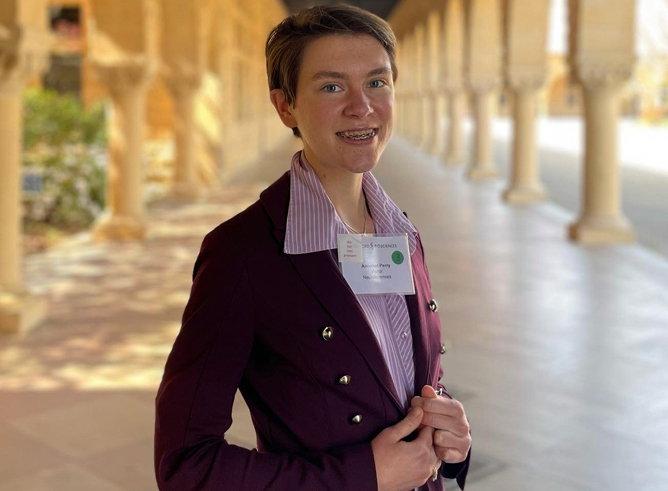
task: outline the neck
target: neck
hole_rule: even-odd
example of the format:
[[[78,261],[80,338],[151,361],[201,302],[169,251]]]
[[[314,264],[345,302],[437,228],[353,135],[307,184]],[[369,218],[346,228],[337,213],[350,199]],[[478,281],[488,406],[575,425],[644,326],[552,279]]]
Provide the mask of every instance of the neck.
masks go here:
[[[363,174],[350,172],[344,169],[323,165],[316,160],[308,148],[304,148],[304,154],[317,176],[340,218],[351,227],[360,232],[364,231],[364,222],[366,216],[366,232],[373,231],[372,219],[366,210],[366,202],[362,188]]]

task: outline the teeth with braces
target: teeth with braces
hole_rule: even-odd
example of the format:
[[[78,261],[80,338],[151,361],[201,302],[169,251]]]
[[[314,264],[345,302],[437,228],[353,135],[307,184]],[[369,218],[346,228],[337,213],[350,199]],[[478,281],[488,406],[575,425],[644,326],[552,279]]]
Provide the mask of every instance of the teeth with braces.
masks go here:
[[[367,139],[371,137],[375,136],[376,132],[377,131],[374,129],[356,132],[343,132],[337,133],[346,138],[356,140],[360,140]]]

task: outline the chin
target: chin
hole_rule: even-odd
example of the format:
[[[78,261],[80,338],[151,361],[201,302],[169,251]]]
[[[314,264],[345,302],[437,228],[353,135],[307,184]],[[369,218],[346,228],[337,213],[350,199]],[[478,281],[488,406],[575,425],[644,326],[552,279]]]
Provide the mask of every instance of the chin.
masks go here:
[[[379,159],[380,154],[374,152],[374,155],[362,155],[352,156],[348,157],[345,167],[350,171],[356,173],[361,173],[365,172],[370,171],[375,167]]]

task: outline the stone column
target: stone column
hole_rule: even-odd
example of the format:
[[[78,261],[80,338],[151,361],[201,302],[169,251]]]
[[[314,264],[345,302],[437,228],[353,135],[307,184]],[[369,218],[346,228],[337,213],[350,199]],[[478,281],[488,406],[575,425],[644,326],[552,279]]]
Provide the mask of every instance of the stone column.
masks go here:
[[[535,133],[536,101],[537,93],[543,81],[534,85],[515,86],[512,88],[514,96],[514,135],[512,157],[512,166],[509,186],[503,194],[503,200],[512,203],[530,203],[544,200],[546,196],[543,185],[539,182]]]
[[[175,157],[174,178],[171,193],[174,197],[184,199],[193,199],[199,195],[196,163],[197,150],[196,145],[196,128],[194,114],[194,107],[195,97],[200,85],[200,80],[184,77],[168,77],[164,79],[173,99],[175,112],[174,119]]]
[[[533,0],[529,3],[518,0],[506,0],[503,4],[503,17],[505,53],[503,70],[506,83],[512,90],[514,102],[514,138],[510,184],[503,194],[504,200],[511,203],[527,203],[545,200],[545,191],[538,178],[538,168],[535,132],[536,104],[536,97],[546,78],[546,43],[549,24],[550,0]]]
[[[446,96],[442,91],[435,89],[432,94],[432,120],[431,145],[428,152],[432,155],[440,157],[445,149],[445,135],[444,131],[445,125],[445,118],[447,111],[447,100]]]
[[[467,13],[465,17],[466,27],[466,81],[473,98],[475,127],[472,159],[466,175],[472,180],[483,180],[498,177],[493,160],[493,152],[491,128],[491,116],[493,99],[501,81],[502,40],[500,3],[495,0],[469,0],[466,4]]]
[[[105,210],[94,226],[92,232],[93,238],[98,241],[123,240],[138,240],[144,238],[146,231],[144,196],[143,146],[146,120],[145,115],[147,90],[157,70],[157,63],[159,7],[156,0],[90,0],[87,36],[89,60],[101,83],[106,87],[111,99],[111,116],[108,123],[107,201]]]
[[[403,74],[402,77],[398,79],[398,82],[395,86],[395,99],[393,117],[393,130],[395,133],[402,134],[404,133],[404,116],[403,116],[405,108]],[[397,67],[403,67],[404,63],[404,44],[403,40],[397,40],[395,58]]]
[[[569,60],[573,76],[583,87],[585,113],[585,146],[582,212],[578,220],[569,227],[569,237],[577,242],[602,244],[632,242],[635,237],[630,225],[621,212],[621,191],[617,150],[617,130],[619,114],[619,93],[623,85],[632,75],[635,63],[635,0],[611,0],[604,2],[593,0],[571,0],[569,4],[570,37]]]
[[[493,144],[491,130],[491,118],[493,98],[495,94],[494,86],[491,84],[477,84],[472,87],[475,125],[473,145],[472,160],[467,172],[467,177],[475,181],[489,179],[498,177],[498,173],[493,162]]]
[[[426,30],[425,63],[424,62],[425,95],[424,100],[426,105],[425,112],[425,125],[426,129],[424,150],[431,155],[437,155],[442,151],[443,141],[442,123],[444,114],[444,99],[442,95],[442,77],[444,70],[441,53],[441,48],[443,44],[441,36],[441,28],[442,22],[439,10],[433,9],[427,13]]]
[[[28,80],[45,69],[47,62],[46,50],[50,43],[43,17],[22,18],[27,12],[46,10],[46,5],[41,1],[16,0],[3,3],[7,10],[0,18],[0,213],[0,333],[24,333],[33,328],[44,318],[46,311],[46,301],[31,294],[24,283],[22,273],[23,255],[22,204],[23,89]]]
[[[447,140],[446,151],[444,160],[446,166],[461,166],[465,163],[464,140],[464,136],[462,127],[465,109],[466,100],[466,95],[463,90],[456,88],[448,92],[449,119],[447,127]]]
[[[405,76],[406,74],[405,85],[405,104],[406,108],[405,115],[405,137],[410,143],[414,143],[416,136],[416,110],[415,112],[417,74],[416,76],[415,38],[412,33],[407,35],[406,39]]]
[[[145,124],[146,95],[149,81],[143,66],[137,67],[96,67],[100,78],[109,91],[111,98],[111,117],[109,123],[107,187],[107,200],[105,212],[94,225],[93,236],[96,241],[121,240],[136,240],[145,238],[146,224],[143,185],[144,180],[143,147]]]
[[[588,80],[584,84],[585,126],[585,152],[582,213],[577,221],[569,227],[569,235],[571,239],[584,243],[614,243],[631,242],[635,240],[635,235],[628,221],[621,213],[621,190],[617,149],[617,131],[619,115],[619,103],[618,98],[621,81],[612,79],[606,80]]]
[[[464,89],[465,72],[464,68],[467,51],[465,34],[466,20],[465,11],[466,7],[461,0],[448,0],[445,6],[442,29],[444,46],[443,54],[441,60],[444,68],[443,81],[448,101],[448,121],[446,131],[446,143],[445,150],[442,155],[446,166],[462,166],[465,162],[464,137],[462,126],[466,103],[466,93]]]
[[[425,99],[426,91],[426,82],[424,66],[425,66],[425,29],[423,25],[419,24],[414,27],[414,52],[415,82],[414,86],[415,102],[414,101],[415,110],[414,133],[413,144],[421,150],[427,141],[426,134],[427,129],[425,113],[428,109]]]

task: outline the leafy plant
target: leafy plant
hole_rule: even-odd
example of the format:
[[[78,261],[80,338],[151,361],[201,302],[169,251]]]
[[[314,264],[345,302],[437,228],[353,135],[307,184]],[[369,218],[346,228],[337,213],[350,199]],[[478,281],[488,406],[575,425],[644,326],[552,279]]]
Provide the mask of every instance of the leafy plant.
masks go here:
[[[89,108],[83,108],[80,102],[72,96],[59,94],[53,91],[40,89],[27,90],[24,97],[24,152],[23,157],[24,173],[42,176],[42,189],[38,192],[26,192],[24,196],[24,220],[28,226],[38,222],[69,229],[78,229],[88,227],[104,207],[105,155],[106,136],[105,131],[105,115],[103,106],[99,104]]]

